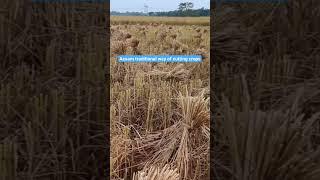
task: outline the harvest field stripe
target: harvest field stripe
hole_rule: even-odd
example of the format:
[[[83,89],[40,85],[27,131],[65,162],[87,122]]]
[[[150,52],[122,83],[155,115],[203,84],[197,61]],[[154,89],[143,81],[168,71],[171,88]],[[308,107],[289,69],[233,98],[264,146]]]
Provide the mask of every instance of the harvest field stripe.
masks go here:
[[[118,62],[128,62],[132,63],[149,62],[157,62],[161,63],[174,62],[178,62],[193,63],[197,63],[202,62],[202,56],[200,55],[121,55],[119,56],[118,57]]]
[[[156,23],[170,25],[176,25],[174,26],[181,25],[192,25],[205,26],[209,26],[210,24],[210,17],[167,17],[149,16],[110,16],[111,24],[114,25],[119,25],[123,24],[134,25],[138,24],[142,25],[145,24]]]

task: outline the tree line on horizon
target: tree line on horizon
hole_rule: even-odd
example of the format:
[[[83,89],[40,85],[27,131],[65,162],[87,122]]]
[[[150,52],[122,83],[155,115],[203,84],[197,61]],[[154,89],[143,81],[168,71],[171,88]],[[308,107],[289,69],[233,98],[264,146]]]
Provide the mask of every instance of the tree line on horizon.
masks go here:
[[[111,15],[120,16],[159,16],[178,17],[195,17],[206,16],[210,16],[210,9],[201,8],[199,9],[193,9],[194,5],[192,2],[183,2],[185,3],[180,3],[177,9],[177,10],[172,11],[154,12],[145,13],[143,12],[123,12],[111,11]]]

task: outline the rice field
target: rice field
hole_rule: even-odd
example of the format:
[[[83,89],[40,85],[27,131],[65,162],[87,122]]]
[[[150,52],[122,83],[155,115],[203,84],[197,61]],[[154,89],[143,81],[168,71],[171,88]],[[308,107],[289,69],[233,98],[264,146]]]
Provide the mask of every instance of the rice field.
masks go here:
[[[112,24],[127,24],[138,25],[136,24],[147,25],[153,23],[157,24],[176,25],[190,25],[205,26],[209,26],[210,24],[210,17],[167,17],[141,16],[111,16],[110,19]]]
[[[160,17],[161,21],[150,17],[135,17],[128,23],[118,23],[119,19],[111,19],[111,61],[110,65],[111,83],[111,156],[110,169],[111,179],[132,179],[137,180],[148,179],[159,180],[198,179],[209,180],[209,87],[210,35],[209,26],[199,26],[187,24],[181,25],[181,22],[191,22],[187,19]],[[177,54],[197,54],[203,56],[203,63],[117,63],[116,56],[124,54],[144,55]],[[198,19],[198,23],[202,23],[202,19]],[[197,22],[196,18],[191,21]]]

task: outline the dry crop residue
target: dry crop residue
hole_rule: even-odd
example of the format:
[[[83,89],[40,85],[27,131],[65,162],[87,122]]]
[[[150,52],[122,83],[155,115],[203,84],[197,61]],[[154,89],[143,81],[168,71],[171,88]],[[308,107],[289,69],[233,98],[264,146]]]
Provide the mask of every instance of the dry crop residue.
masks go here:
[[[167,179],[209,179],[209,68],[210,57],[209,50],[210,35],[209,26],[179,25],[170,25],[151,23],[142,25],[132,24],[111,25],[111,32],[111,131],[111,179],[147,179],[155,176],[154,180]],[[203,55],[203,63],[188,63],[184,64],[170,63],[117,63],[116,57],[125,54],[174,55]]]

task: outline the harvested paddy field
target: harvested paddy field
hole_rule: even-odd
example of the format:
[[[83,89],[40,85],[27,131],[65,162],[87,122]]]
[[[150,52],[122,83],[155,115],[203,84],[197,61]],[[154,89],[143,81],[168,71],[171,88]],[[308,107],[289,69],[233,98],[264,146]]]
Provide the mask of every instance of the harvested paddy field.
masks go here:
[[[209,26],[210,24],[210,17],[162,17],[144,16],[111,16],[111,22],[113,25],[118,24],[133,24],[131,25],[143,24],[147,25],[151,23],[161,24],[174,25],[194,25]]]
[[[133,20],[129,23],[119,23],[119,19],[115,22],[111,22],[111,89],[111,179],[149,179],[154,176],[158,179],[176,180],[181,179],[209,179],[209,89],[210,35],[209,26],[199,26],[191,23],[181,25],[178,21],[175,25],[173,19],[163,22],[165,18],[156,21],[149,17],[145,17],[143,24]],[[125,54],[132,55],[203,55],[203,63],[117,63],[117,56]],[[184,18],[177,18],[182,23]]]

